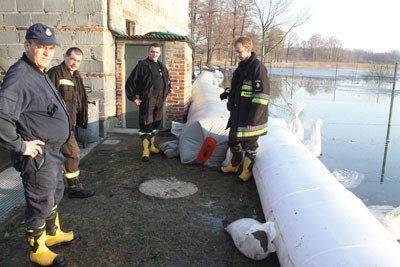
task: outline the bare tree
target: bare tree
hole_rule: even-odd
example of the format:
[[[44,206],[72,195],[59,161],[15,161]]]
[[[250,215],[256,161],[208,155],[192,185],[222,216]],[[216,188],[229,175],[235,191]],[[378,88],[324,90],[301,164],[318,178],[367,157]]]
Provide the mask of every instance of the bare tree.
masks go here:
[[[312,61],[317,61],[319,56],[319,53],[318,53],[321,48],[323,43],[321,34],[313,34],[315,35],[311,36],[308,42],[309,46],[311,50]]]
[[[338,38],[334,37],[328,37],[327,41],[326,42],[326,48],[328,49],[329,57],[328,55],[328,60],[338,62],[340,58],[340,51],[342,48],[342,43]]]
[[[306,22],[309,17],[307,12],[300,13],[296,15],[292,15],[287,18],[284,15],[289,14],[291,5],[293,0],[258,0],[256,3],[258,13],[258,17],[261,27],[261,61],[264,62],[265,56],[275,47],[268,44],[268,32],[276,28],[281,29],[284,33],[280,41],[274,43],[278,46],[292,30],[300,26]]]
[[[288,59],[290,52],[291,49],[299,39],[299,37],[296,33],[292,31],[287,35],[285,40],[286,44],[286,54],[285,61],[288,62]]]

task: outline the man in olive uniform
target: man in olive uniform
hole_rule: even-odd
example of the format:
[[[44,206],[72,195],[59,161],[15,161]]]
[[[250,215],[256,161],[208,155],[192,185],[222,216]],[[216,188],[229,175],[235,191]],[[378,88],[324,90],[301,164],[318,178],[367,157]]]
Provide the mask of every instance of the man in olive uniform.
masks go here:
[[[46,73],[46,68],[50,63],[55,52],[55,46],[59,45],[56,40],[54,30],[42,24],[38,23],[29,27],[26,33],[22,58],[10,67],[5,76],[0,92],[0,144],[12,150],[12,162],[15,169],[21,173],[26,203],[25,221],[27,242],[30,248],[29,258],[31,262],[44,266],[60,266],[65,264],[65,259],[63,255],[52,252],[49,248],[63,244],[68,244],[75,240],[79,239],[80,235],[78,231],[63,232],[60,227],[58,212],[58,205],[63,197],[64,187],[62,172],[63,155],[60,148],[68,141],[70,132],[68,114],[58,93]]]
[[[155,136],[161,124],[163,104],[167,96],[170,92],[170,80],[168,71],[165,65],[157,59],[161,56],[161,48],[159,44],[154,43],[149,46],[148,57],[144,60],[140,61],[131,73],[127,80],[125,85],[127,97],[129,100],[133,101],[135,105],[139,107],[139,123],[140,125],[139,134],[141,138],[143,147],[142,160],[143,162],[149,161],[150,153],[160,153],[159,149],[154,144],[155,140]]]
[[[228,97],[228,102],[227,107],[230,112],[230,116],[227,127],[230,128],[228,145],[231,151],[230,162],[228,166],[221,168],[221,171],[227,173],[237,173],[242,166],[242,170],[239,177],[243,182],[249,180],[252,176],[252,168],[256,155],[258,146],[257,141],[259,136],[267,134],[268,106],[270,87],[267,71],[265,67],[257,58],[256,54],[252,50],[253,46],[251,38],[241,37],[235,41],[235,47],[237,55],[240,61],[238,67],[234,72],[231,82],[231,89],[227,88],[227,92],[221,94],[221,99]],[[242,164],[242,152],[246,153]]]
[[[64,164],[64,177],[67,182],[67,186],[65,189],[70,198],[85,198],[93,196],[95,193],[93,190],[85,189],[81,183],[79,178],[80,170],[79,172],[80,150],[75,137],[75,127],[78,126],[84,129],[87,129],[88,117],[88,103],[87,96],[82,79],[78,70],[82,61],[83,53],[78,47],[72,47],[67,50],[64,56],[64,61],[59,65],[52,68],[47,72],[56,89],[60,92],[63,99],[70,118],[70,129],[71,129],[69,141],[63,146],[62,151],[65,157]]]

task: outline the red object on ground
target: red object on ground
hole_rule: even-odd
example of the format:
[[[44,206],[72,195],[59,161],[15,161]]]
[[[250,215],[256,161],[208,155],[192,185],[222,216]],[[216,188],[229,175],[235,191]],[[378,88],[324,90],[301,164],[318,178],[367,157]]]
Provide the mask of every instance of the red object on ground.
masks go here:
[[[202,146],[197,156],[197,159],[202,163],[206,162],[212,155],[213,152],[217,144],[217,142],[214,138],[208,137],[204,140],[204,141]]]

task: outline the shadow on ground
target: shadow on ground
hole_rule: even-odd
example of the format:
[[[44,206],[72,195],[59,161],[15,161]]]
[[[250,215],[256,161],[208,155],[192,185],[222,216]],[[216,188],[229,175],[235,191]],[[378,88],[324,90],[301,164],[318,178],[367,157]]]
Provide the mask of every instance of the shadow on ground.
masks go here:
[[[261,266],[280,267],[275,253],[262,261],[254,261],[247,258],[237,250],[231,238],[223,227],[237,219],[248,217],[264,222],[264,219],[254,180],[246,183],[239,183],[233,176],[220,174],[217,169],[209,168],[198,165],[182,165],[178,158],[168,159],[162,155],[152,155],[150,161],[146,163],[140,162],[141,148],[138,136],[123,134],[111,134],[106,140],[120,140],[119,144],[99,144],[81,163],[81,172],[82,180],[86,187],[96,189],[96,195],[88,199],[70,199],[65,196],[60,206],[60,220],[62,229],[75,229],[81,231],[82,239],[74,245],[54,249],[54,251],[65,255],[69,266]],[[28,251],[24,236],[23,208],[17,208],[0,228],[0,266],[30,266],[28,259]],[[137,190],[141,183],[151,179],[172,178],[195,184],[199,190],[189,197],[174,199],[160,199],[144,195]],[[158,142],[169,140],[174,138],[167,135],[158,138]]]

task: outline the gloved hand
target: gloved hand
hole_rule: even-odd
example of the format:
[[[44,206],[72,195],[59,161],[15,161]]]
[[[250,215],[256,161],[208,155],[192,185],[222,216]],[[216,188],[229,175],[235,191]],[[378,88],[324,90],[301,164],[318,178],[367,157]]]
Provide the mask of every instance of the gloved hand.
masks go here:
[[[229,94],[228,92],[225,92],[221,93],[219,97],[220,97],[221,101],[228,98]]]
[[[221,101],[227,99],[229,95],[230,89],[231,88],[225,88],[224,92],[220,94],[220,97]]]

